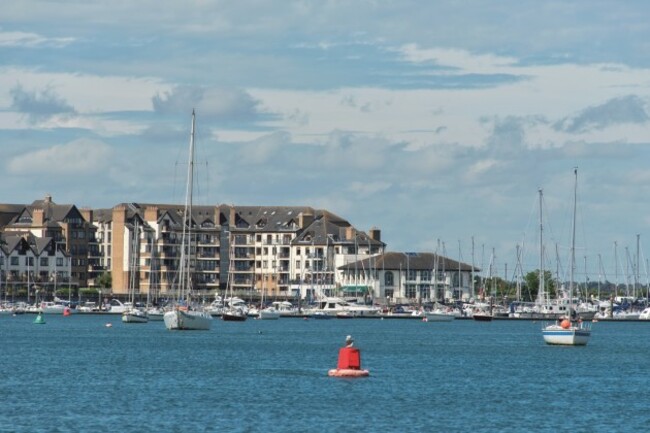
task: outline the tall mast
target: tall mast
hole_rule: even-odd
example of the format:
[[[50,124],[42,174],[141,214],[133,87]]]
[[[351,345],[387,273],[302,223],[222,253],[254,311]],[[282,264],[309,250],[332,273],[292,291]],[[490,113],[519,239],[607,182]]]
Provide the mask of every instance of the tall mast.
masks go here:
[[[570,305],[572,305],[573,287],[574,280],[575,262],[575,237],[576,221],[577,199],[577,166],[574,170],[575,179],[574,190],[573,215],[572,228],[571,251],[570,275],[569,290],[569,299]]]
[[[543,234],[543,218],[542,209],[543,195],[543,191],[541,188],[538,190],[539,196],[539,224],[540,228],[539,233],[539,245],[540,249],[539,260],[539,282],[538,299],[540,303],[546,302],[545,286],[544,269],[544,257]]]
[[[184,298],[189,290],[190,279],[189,261],[191,229],[191,216],[193,200],[193,186],[194,164],[195,117],[195,113],[193,109],[192,115],[191,130],[189,148],[189,154],[187,178],[185,203],[183,216],[182,241],[179,283],[180,298]]]

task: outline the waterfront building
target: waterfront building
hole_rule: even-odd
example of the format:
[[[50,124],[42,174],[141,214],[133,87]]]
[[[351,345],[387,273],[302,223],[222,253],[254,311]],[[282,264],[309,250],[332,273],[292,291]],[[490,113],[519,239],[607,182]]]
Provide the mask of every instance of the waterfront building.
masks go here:
[[[86,221],[80,210],[74,205],[68,204],[60,205],[55,203],[50,195],[46,195],[43,200],[37,200],[29,205],[4,205],[4,223],[1,230],[5,235],[30,233],[37,238],[51,238],[57,245],[61,245],[65,249],[70,260],[69,284],[76,287],[87,287],[89,275],[88,269],[89,246],[94,236],[94,227]]]
[[[52,237],[38,237],[29,232],[14,232],[0,236],[0,301],[12,300],[18,297],[33,301],[48,299],[52,299],[56,294],[57,289],[66,288],[70,295],[70,289],[73,285],[70,277],[71,269],[71,261],[62,244],[57,242]]]
[[[432,253],[412,253],[389,252],[370,257],[353,263],[349,263],[341,267],[341,285],[355,287],[357,297],[371,298],[377,303],[392,303],[450,302],[455,300],[470,301],[474,296],[472,289],[472,275],[480,270],[467,264]]]
[[[397,302],[418,302],[436,300],[467,299],[471,297],[471,266],[432,254],[386,253],[379,228],[360,231],[339,215],[305,206],[239,206],[222,204],[213,206],[194,206],[192,211],[190,262],[192,273],[192,292],[195,297],[207,301],[218,295],[224,296],[230,284],[234,295],[247,299],[259,297],[263,291],[269,297],[291,300],[338,296]],[[69,269],[59,267],[56,275],[68,284],[104,290],[105,296],[127,297],[130,286],[139,298],[168,298],[173,295],[179,267],[183,214],[183,205],[140,203],[121,203],[109,209],[78,209],[73,205],[57,205],[48,196],[29,205],[0,205],[0,223],[5,236],[31,234],[32,250],[42,252],[50,241],[67,255]],[[100,277],[110,273],[112,287],[103,289]],[[11,279],[27,271],[12,268],[13,273],[6,274]],[[39,269],[34,277],[44,280]]]

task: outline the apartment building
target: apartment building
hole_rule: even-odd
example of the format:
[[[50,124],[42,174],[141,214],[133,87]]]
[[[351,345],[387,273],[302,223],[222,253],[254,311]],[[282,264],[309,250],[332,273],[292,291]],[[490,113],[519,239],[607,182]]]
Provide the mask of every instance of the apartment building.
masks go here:
[[[51,299],[60,288],[71,288],[71,261],[62,244],[58,243],[52,237],[38,237],[29,232],[16,232],[0,236],[0,301],[11,300],[17,297],[25,298],[29,301],[40,299]]]
[[[0,205],[0,221],[5,238],[11,240],[11,249],[3,249],[5,279],[14,280],[28,274],[36,281],[47,283],[46,273],[60,277],[59,281],[82,287],[99,287],[99,276],[109,272],[112,279],[111,295],[124,296],[133,293],[139,297],[168,298],[174,295],[180,261],[183,230],[190,234],[190,262],[194,295],[207,300],[217,295],[225,295],[229,287],[237,296],[258,295],[263,291],[269,296],[310,299],[319,296],[341,295],[399,300],[425,300],[468,299],[471,295],[471,274],[476,271],[469,265],[428,253],[386,253],[379,228],[371,228],[368,232],[360,231],[339,215],[305,206],[237,206],[231,205],[193,206],[190,227],[183,227],[183,205],[140,203],[121,203],[109,209],[78,209],[73,205],[57,205],[47,196],[28,205]],[[54,254],[62,265],[52,270],[50,261],[42,261],[43,270],[35,265],[44,254]],[[7,258],[12,254],[34,257],[27,262],[14,259]],[[24,268],[27,264],[34,264],[30,272]],[[21,243],[11,239],[23,237]]]
[[[3,224],[1,230],[6,236],[31,234],[37,238],[50,239],[58,246],[62,247],[66,252],[70,262],[70,269],[68,273],[68,283],[76,287],[87,287],[89,278],[88,267],[89,247],[94,238],[95,228],[87,222],[82,213],[75,205],[68,204],[60,205],[55,203],[50,195],[46,195],[43,200],[37,200],[29,205],[4,205],[3,216],[0,220]]]

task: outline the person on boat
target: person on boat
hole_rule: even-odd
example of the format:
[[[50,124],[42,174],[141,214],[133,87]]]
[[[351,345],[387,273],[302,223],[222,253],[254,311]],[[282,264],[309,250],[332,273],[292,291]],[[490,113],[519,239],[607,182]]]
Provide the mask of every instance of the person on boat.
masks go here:
[[[351,335],[347,335],[345,343],[346,343],[345,347],[352,347],[354,343],[354,340],[353,340]]]

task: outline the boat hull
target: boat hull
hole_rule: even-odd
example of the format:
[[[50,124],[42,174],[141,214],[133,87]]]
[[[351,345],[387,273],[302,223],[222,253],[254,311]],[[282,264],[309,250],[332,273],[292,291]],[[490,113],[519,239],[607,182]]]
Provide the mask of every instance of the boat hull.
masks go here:
[[[185,311],[178,309],[164,313],[164,319],[163,317],[165,325],[168,330],[209,330],[211,326],[212,318],[209,314],[197,311]]]
[[[148,323],[149,319],[146,313],[142,312],[125,312],[122,316],[122,322],[125,323]]]
[[[450,314],[442,313],[426,313],[425,317],[427,320],[427,322],[447,322],[455,320],[455,316]]]
[[[247,315],[243,314],[224,312],[221,317],[223,321],[227,321],[242,322],[246,320],[247,320]]]
[[[280,312],[276,310],[272,310],[264,309],[266,310],[261,310],[259,313],[258,318],[262,320],[276,320],[280,318]]]
[[[556,325],[547,326],[543,331],[543,338],[546,343],[552,345],[568,345],[579,346],[587,344],[591,335],[591,331],[587,329],[582,329],[573,327],[568,329],[566,329]]]

